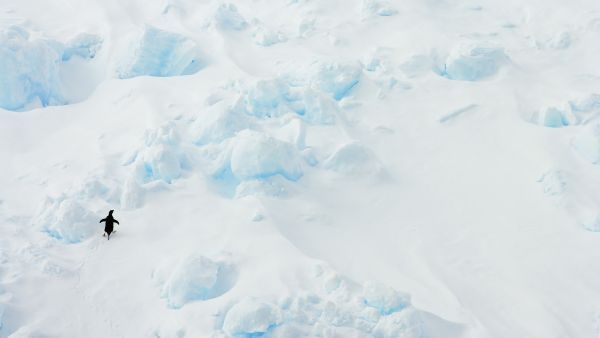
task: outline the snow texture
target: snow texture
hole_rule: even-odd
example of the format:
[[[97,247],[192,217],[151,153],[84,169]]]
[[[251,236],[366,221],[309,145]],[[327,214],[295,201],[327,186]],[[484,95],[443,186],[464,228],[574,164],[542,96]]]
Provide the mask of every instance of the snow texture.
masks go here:
[[[375,308],[383,315],[388,315],[394,312],[397,312],[410,305],[410,297],[407,295],[399,292],[389,287],[373,281],[367,281],[363,287],[363,296],[365,304]]]
[[[324,168],[348,175],[360,175],[376,173],[380,169],[380,165],[375,155],[371,150],[357,142],[352,142],[343,145],[336,149],[332,155],[326,159],[323,163]]]
[[[579,155],[586,160],[594,164],[600,164],[600,124],[592,124],[587,126],[577,135],[575,137],[572,142],[573,147]]]

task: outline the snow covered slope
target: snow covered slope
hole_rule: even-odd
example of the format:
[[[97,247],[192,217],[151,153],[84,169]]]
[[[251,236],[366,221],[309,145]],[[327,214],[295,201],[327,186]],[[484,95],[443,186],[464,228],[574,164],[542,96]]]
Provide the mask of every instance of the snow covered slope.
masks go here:
[[[441,338],[519,337],[564,338],[600,337],[600,67],[600,2],[593,0],[557,1],[427,0],[254,0],[250,1],[170,0],[0,0],[0,188],[0,337],[322,337]],[[113,208],[120,224],[109,242],[103,236],[100,221]]]

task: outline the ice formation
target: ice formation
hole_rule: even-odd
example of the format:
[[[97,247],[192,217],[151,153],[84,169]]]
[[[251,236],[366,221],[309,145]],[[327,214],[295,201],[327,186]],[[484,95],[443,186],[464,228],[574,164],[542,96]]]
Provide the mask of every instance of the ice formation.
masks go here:
[[[150,26],[146,26],[144,31],[133,51],[125,55],[121,65],[117,71],[119,78],[125,79],[140,76],[155,76],[160,77],[186,75],[194,74],[205,66],[206,61],[200,46],[193,40],[180,34],[166,31]]]

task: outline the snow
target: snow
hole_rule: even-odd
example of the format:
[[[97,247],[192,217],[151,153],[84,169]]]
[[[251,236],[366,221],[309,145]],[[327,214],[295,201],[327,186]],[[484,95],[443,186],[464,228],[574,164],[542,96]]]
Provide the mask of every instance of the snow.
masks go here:
[[[161,296],[167,299],[168,306],[176,309],[181,307],[187,303],[196,300],[204,300],[212,297],[214,290],[218,287],[217,283],[220,268],[219,264],[199,254],[192,254],[182,259],[176,266],[168,278],[164,283],[162,287]]]
[[[383,315],[388,315],[394,312],[396,312],[410,305],[410,297],[382,284],[372,281],[367,281],[363,287],[363,296],[365,304],[375,308]]]
[[[267,332],[280,322],[280,314],[274,305],[269,303],[252,299],[244,299],[234,305],[228,310],[224,320],[223,328],[225,332],[231,336],[238,337],[253,337]]]
[[[362,0],[215,1],[172,0],[151,2],[138,0],[74,1],[0,0],[0,175],[0,337],[361,337],[461,338],[516,337],[573,338],[598,336],[600,234],[600,117],[599,71],[600,3],[590,0],[474,1]],[[113,208],[120,223],[108,242],[99,221]]]
[[[360,175],[373,174],[380,170],[380,166],[376,157],[371,150],[357,142],[352,142],[341,146],[329,157],[323,162],[323,167],[343,174],[352,175]]]
[[[600,124],[590,124],[577,134],[573,140],[572,145],[578,154],[588,161],[594,164],[600,164]]]
[[[277,175],[280,175],[289,180],[295,181],[301,178],[303,174],[302,163],[300,155],[294,145],[254,131],[243,131],[236,137],[231,154],[230,164],[232,173],[237,179],[242,180],[262,179]]]

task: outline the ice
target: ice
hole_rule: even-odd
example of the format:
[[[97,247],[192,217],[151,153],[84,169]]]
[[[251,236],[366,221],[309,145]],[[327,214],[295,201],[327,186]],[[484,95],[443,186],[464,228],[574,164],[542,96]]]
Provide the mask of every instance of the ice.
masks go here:
[[[202,145],[212,143],[220,143],[226,139],[234,136],[239,131],[247,128],[249,124],[244,115],[240,114],[237,110],[233,109],[225,102],[221,101],[209,107],[191,126],[191,131],[194,142],[198,145]]]
[[[139,182],[144,183],[156,180],[161,180],[167,183],[171,183],[176,179],[180,177],[185,169],[189,169],[191,165],[186,151],[188,147],[182,142],[177,126],[172,121],[156,129],[146,133],[144,144],[135,157],[133,165],[133,170]]]
[[[367,281],[363,287],[363,294],[362,294],[365,304],[378,310],[383,315],[387,315],[402,310],[410,305],[410,296],[406,294],[397,291],[390,287],[380,283],[372,281]]]
[[[600,94],[592,93],[585,95],[581,95],[568,101],[564,101],[559,104],[543,107],[533,115],[532,120],[533,122],[543,126],[555,128],[584,124],[597,116],[600,112]]]
[[[239,133],[232,149],[230,164],[232,174],[241,181],[246,180],[265,179],[279,174],[289,180],[295,181],[301,178],[303,174],[301,157],[297,149],[290,143],[279,140],[254,131],[246,130]]]
[[[287,39],[283,32],[276,30],[271,29],[260,23],[256,23],[253,29],[252,35],[253,37],[253,41],[258,45],[266,47],[269,46],[286,41]]]
[[[200,47],[196,42],[189,38],[179,34],[158,29],[151,26],[146,26],[143,34],[135,47],[125,55],[117,72],[118,77],[124,79],[140,76],[155,76],[159,77],[189,75],[197,72],[204,67],[206,62]]]
[[[374,154],[371,150],[357,142],[352,142],[343,145],[334,151],[335,152],[322,163],[324,168],[348,175],[362,175],[371,173],[375,173],[380,170],[380,166],[379,162]]]
[[[397,14],[398,12],[391,4],[391,2],[387,0],[362,0],[362,12],[368,15],[387,16],[391,16]]]
[[[43,210],[35,222],[40,228],[51,236],[66,243],[75,243],[80,242],[88,238],[95,232],[100,232],[102,226],[98,223],[100,219],[97,215],[88,209],[76,199],[61,196],[61,197],[54,199],[49,198],[46,202]]]
[[[232,308],[227,311],[223,325],[223,330],[231,336],[238,337],[254,337],[266,333],[281,322],[281,315],[279,309],[272,303],[249,298],[238,302]]]
[[[16,26],[12,26],[0,32],[0,83],[0,107],[9,110],[20,110],[32,103],[37,103],[42,106],[66,104],[60,78],[60,67],[63,46],[59,43],[49,40],[31,39],[28,32],[23,28]]]
[[[573,111],[578,113],[583,112],[585,113],[590,112],[600,112],[600,94],[596,93],[590,93],[592,94],[585,95],[579,98],[568,101]]]
[[[235,197],[238,198],[242,198],[248,196],[260,196],[279,197],[283,197],[287,196],[287,191],[284,183],[282,178],[278,177],[273,177],[268,179],[244,181],[239,184],[236,188]]]
[[[162,287],[161,296],[167,299],[168,306],[172,308],[180,308],[191,301],[208,299],[213,297],[214,290],[217,288],[217,284],[220,265],[208,258],[196,253],[187,256],[178,263]]]
[[[284,80],[277,78],[269,80],[261,80],[257,82],[249,88],[243,99],[247,113],[254,116],[262,118],[275,117],[281,116],[289,112],[293,112],[286,103],[293,100],[290,90],[290,87]]]
[[[537,114],[538,124],[548,127],[554,128],[558,128],[567,126],[578,123],[576,117],[571,111],[569,106],[566,105],[562,107],[551,106],[542,108]]]
[[[509,58],[505,53],[503,48],[492,45],[473,43],[462,43],[455,47],[452,51],[439,71],[441,75],[453,80],[472,81],[477,81],[487,79],[494,75],[505,65],[509,63]]]
[[[314,77],[313,81],[318,88],[327,93],[331,94],[334,99],[339,101],[347,95],[351,90],[355,86],[359,83],[362,74],[361,65],[357,62],[333,62],[331,63],[324,63],[320,64]]]
[[[122,193],[120,197],[120,202],[121,208],[126,209],[135,209],[140,207],[143,205],[145,193],[145,189],[138,183],[134,176],[130,176],[126,181],[123,188]]]
[[[74,56],[78,56],[84,59],[91,59],[95,57],[97,52],[100,50],[103,40],[99,36],[92,34],[86,33],[82,33],[77,36],[68,42],[66,45],[62,55],[62,61],[68,61]]]
[[[592,124],[587,126],[577,135],[575,137],[572,142],[572,146],[576,151],[580,155],[585,159],[590,162],[594,164],[600,164],[600,124]]]
[[[318,84],[312,88],[302,81],[297,83],[285,77],[278,77],[271,79],[258,81],[247,90],[242,97],[243,110],[248,114],[262,119],[279,117],[289,114],[295,114],[301,117],[307,122],[313,124],[334,124],[337,110],[336,102],[332,98],[328,90],[336,90],[333,79],[328,85],[318,79],[318,77],[312,80]],[[326,92],[323,92],[319,86],[324,86]]]
[[[231,3],[220,4],[215,14],[215,18],[216,24],[219,29],[230,30],[241,30],[245,29],[249,25],[240,13],[235,5]]]
[[[419,313],[415,309],[409,308],[402,311],[393,313],[391,315],[382,317],[378,322],[373,331],[373,336],[376,338],[420,338],[424,337],[424,332],[423,323]]]

